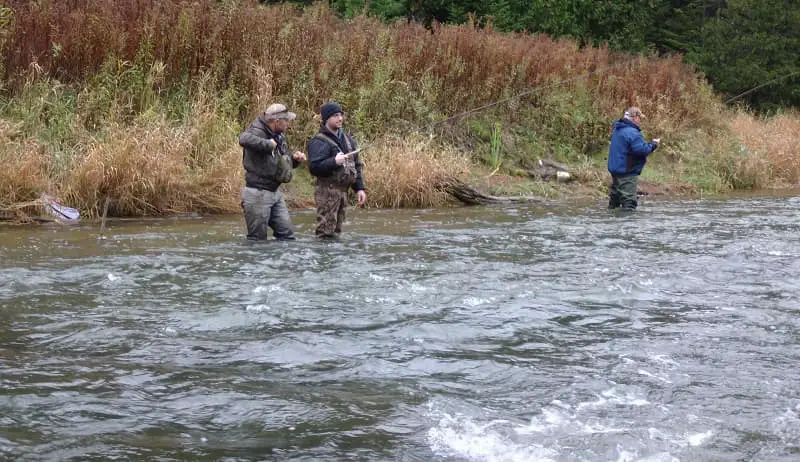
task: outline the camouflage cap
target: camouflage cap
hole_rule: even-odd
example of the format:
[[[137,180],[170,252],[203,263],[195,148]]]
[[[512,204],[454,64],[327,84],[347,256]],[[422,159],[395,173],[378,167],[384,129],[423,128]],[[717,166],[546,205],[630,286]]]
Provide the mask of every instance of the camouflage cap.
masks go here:
[[[629,118],[637,117],[638,116],[642,118],[645,118],[645,116],[642,112],[638,107],[632,106],[625,111],[624,116],[624,117]]]
[[[296,114],[292,112],[289,112],[287,107],[284,104],[276,103],[271,105],[264,111],[264,115],[267,120],[280,119],[289,120],[293,120],[296,118]]]

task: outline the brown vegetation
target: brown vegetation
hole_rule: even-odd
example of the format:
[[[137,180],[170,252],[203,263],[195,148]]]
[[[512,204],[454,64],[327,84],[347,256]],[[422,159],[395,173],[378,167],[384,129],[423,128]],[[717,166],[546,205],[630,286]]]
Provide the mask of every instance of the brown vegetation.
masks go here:
[[[49,153],[47,147],[32,140],[21,137],[18,128],[11,126],[7,121],[0,120],[0,183],[0,221],[12,220],[25,222],[29,221],[30,217],[40,215],[41,205],[39,199],[40,193],[54,189],[48,169]]]
[[[438,187],[444,181],[462,176],[473,165],[470,157],[451,149],[444,148],[428,139],[417,137],[406,139],[393,137],[377,143],[375,148],[364,152],[364,169],[367,173],[370,187],[370,204],[387,207],[435,207],[443,205],[450,199],[449,194]]]
[[[234,211],[238,202],[231,180],[236,179],[239,171],[240,151],[235,149],[227,149],[213,160],[205,163],[199,168],[186,164],[187,154],[192,151],[191,137],[179,129],[171,129],[161,125],[142,127],[111,127],[106,141],[95,141],[86,147],[86,152],[69,171],[69,175],[64,183],[63,198],[73,206],[96,216],[100,214],[99,207],[109,198],[109,213],[113,216],[135,216],[196,211],[216,213]]]
[[[267,78],[273,95],[289,100],[307,119],[327,97],[335,96],[357,111],[373,96],[360,91],[377,79],[383,91],[395,90],[389,109],[406,109],[404,117],[416,114],[409,106],[420,97],[440,114],[452,114],[532,88],[584,76],[588,87],[601,98],[596,99],[604,112],[617,114],[622,106],[635,103],[653,108],[654,120],[677,125],[681,119],[702,119],[705,108],[695,103],[699,80],[693,69],[676,58],[659,60],[614,55],[604,48],[578,48],[573,40],[555,40],[543,35],[504,34],[471,26],[439,26],[432,30],[404,22],[388,27],[371,18],[359,17],[349,21],[339,20],[321,4],[305,11],[286,4],[265,8],[248,1],[73,0],[66,2],[26,2],[11,0],[17,24],[9,38],[4,65],[8,76],[23,76],[34,62],[47,74],[64,82],[84,82],[102,70],[110,56],[127,63],[164,63],[163,75],[152,83],[157,91],[211,72],[220,85],[241,85],[245,95],[259,95]],[[19,80],[9,77],[11,86],[19,86]],[[397,113],[383,111],[388,119]]]

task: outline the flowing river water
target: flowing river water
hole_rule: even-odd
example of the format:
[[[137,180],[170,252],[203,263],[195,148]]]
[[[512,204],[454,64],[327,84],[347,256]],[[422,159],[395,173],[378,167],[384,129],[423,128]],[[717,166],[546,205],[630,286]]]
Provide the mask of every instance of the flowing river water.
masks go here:
[[[519,205],[431,210],[352,210],[342,240],[322,243],[313,238],[313,212],[294,213],[298,241],[246,244],[241,217],[111,221],[102,240],[95,225],[5,228],[0,237],[0,459],[16,461],[152,460],[157,461],[333,460],[464,461],[795,461],[800,459],[800,197],[755,197],[721,200],[647,201],[635,215],[617,216],[597,205]]]

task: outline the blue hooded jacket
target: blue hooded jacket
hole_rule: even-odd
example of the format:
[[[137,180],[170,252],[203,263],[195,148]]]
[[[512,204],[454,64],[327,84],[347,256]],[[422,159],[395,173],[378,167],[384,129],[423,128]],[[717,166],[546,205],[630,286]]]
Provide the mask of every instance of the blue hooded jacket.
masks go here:
[[[619,119],[614,125],[609,149],[608,160],[608,171],[613,175],[640,175],[647,160],[647,156],[655,150],[657,146],[655,143],[647,143],[641,134],[639,126],[627,119]]]

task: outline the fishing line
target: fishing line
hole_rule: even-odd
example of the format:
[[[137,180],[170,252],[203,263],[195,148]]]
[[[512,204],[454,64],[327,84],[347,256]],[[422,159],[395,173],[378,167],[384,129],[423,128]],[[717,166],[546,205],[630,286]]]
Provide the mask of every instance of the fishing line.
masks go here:
[[[110,198],[106,196],[103,208],[103,211],[101,219],[99,237],[98,235],[98,240],[105,239],[104,233],[106,226],[106,220],[109,206]]]
[[[429,130],[440,124],[472,115],[501,104],[541,91],[545,89],[552,88],[576,81],[582,80],[601,72],[606,72],[627,66],[641,60],[640,56],[635,57],[617,64],[586,72],[580,75],[558,81],[551,84],[536,86],[512,96],[493,101],[457,114],[412,128],[408,133],[415,133]],[[726,105],[759,89],[789,77],[800,74],[799,70],[768,81],[750,89],[723,102]],[[374,146],[378,138],[359,147],[358,152],[363,151]],[[700,119],[698,117],[686,121],[678,126],[681,127]]]
[[[544,90],[587,78],[595,74],[603,72],[607,72],[617,68],[621,68],[641,60],[640,56],[635,57],[617,64],[586,72],[577,76],[572,77],[549,84],[536,86],[512,96],[493,101],[457,114],[412,128],[408,133],[422,132],[431,129],[440,124],[474,114],[504,103]],[[358,147],[360,152],[374,145],[377,141],[377,139]]]

